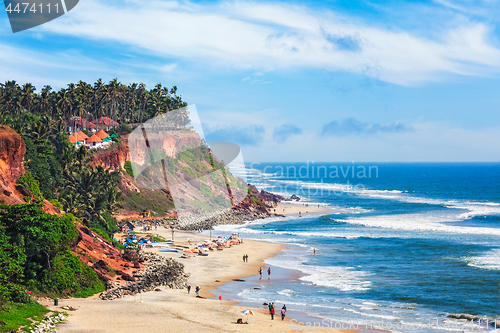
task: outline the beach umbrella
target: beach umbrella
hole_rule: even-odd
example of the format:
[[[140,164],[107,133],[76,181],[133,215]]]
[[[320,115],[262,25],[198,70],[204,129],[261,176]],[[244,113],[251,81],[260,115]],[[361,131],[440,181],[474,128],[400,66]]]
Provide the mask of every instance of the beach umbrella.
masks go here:
[[[249,313],[251,315],[255,315],[253,311],[248,309],[244,310],[243,309],[242,313],[247,315],[247,323],[248,321],[248,317]]]

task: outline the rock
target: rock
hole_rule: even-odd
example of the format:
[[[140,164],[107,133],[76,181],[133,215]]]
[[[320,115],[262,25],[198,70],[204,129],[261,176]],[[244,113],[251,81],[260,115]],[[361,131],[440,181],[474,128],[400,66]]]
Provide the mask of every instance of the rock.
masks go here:
[[[111,300],[122,297],[125,295],[133,295],[138,293],[156,290],[161,291],[158,286],[166,286],[175,289],[182,289],[187,287],[187,281],[188,275],[184,273],[184,265],[171,258],[167,258],[151,253],[141,253],[139,255],[140,259],[144,261],[144,268],[134,274],[135,281],[130,282],[125,285],[101,294],[99,298],[103,300]],[[121,279],[126,279],[123,274]]]

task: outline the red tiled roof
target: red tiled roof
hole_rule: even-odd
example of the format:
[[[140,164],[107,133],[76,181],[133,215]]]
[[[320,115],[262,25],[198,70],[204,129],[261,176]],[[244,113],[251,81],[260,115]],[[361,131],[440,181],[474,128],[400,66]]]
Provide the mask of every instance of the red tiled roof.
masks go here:
[[[76,124],[81,127],[84,128],[96,128],[97,126],[93,123],[84,119],[78,119],[80,120],[76,120]]]
[[[120,124],[113,120],[107,117],[101,117],[94,121],[94,123],[99,124],[105,124],[107,126],[119,126]]]
[[[97,127],[93,122],[88,121],[85,119],[75,119],[77,120],[72,120],[66,121],[66,124],[69,126],[75,126],[80,128],[84,128],[93,129]]]

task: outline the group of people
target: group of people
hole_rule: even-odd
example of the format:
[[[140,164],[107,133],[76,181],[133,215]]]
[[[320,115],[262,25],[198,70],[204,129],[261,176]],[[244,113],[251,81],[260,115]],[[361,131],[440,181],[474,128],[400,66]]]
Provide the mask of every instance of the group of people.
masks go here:
[[[246,254],[244,255],[243,256],[243,262],[248,262],[248,255]]]
[[[274,303],[269,303],[268,305],[270,316],[271,314],[271,319],[274,320],[275,310],[275,308]],[[282,320],[283,321],[285,317],[286,309],[286,305],[283,305],[283,306],[280,312]]]
[[[268,275],[268,279],[270,279],[271,272],[271,268],[270,267],[267,269]],[[261,266],[259,270],[260,279],[262,279],[262,275],[263,271]]]
[[[146,224],[144,225],[143,226],[143,231],[151,231],[153,227],[152,225]],[[157,230],[158,226],[156,223],[154,226],[155,230]]]
[[[195,289],[196,294],[199,295],[199,292],[201,288],[197,285]],[[187,287],[187,291],[189,295],[191,290],[191,285],[189,284]]]

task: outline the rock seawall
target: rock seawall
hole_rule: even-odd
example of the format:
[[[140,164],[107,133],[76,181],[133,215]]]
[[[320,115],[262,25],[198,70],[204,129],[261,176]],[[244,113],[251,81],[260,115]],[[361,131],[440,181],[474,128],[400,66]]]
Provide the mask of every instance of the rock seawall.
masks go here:
[[[100,294],[99,298],[103,300],[111,300],[128,295],[155,290],[158,286],[166,286],[175,289],[181,289],[187,286],[188,275],[184,271],[184,265],[171,258],[166,258],[156,254],[140,252],[139,257],[143,262],[144,268],[133,275],[136,281],[130,282],[123,286]]]

